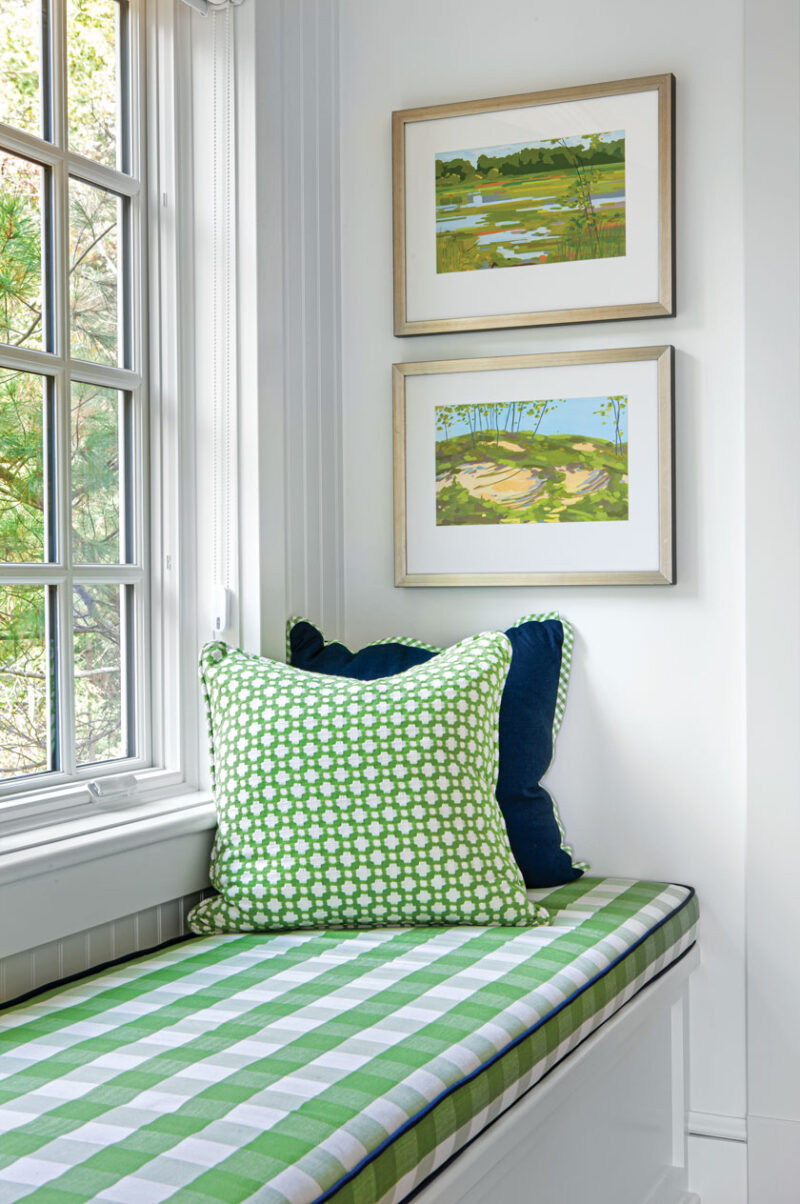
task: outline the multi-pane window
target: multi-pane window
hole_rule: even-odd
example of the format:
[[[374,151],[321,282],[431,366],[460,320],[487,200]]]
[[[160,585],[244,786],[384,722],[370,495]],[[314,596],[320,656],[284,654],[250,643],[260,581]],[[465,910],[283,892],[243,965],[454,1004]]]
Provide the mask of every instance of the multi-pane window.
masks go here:
[[[142,328],[144,264],[141,230],[142,189],[139,105],[138,0],[0,0],[0,801],[12,791],[88,777],[146,762],[145,657],[147,582],[144,527],[146,482]]]

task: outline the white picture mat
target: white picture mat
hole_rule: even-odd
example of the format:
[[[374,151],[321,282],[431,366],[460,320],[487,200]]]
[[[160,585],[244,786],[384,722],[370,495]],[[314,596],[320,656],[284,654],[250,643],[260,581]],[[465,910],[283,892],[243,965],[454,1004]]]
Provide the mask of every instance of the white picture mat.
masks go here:
[[[659,300],[659,137],[658,90],[455,117],[405,122],[406,318],[410,322],[458,317],[471,317],[653,302]],[[495,270],[436,273],[436,226],[435,159],[439,153],[622,130],[625,135],[626,256],[622,257],[525,266]]]
[[[415,375],[405,377],[407,574],[535,573],[658,571],[660,565],[658,367],[655,360]],[[435,407],[440,405],[616,395],[628,397],[628,479],[629,516],[627,521],[443,526],[436,525]]]

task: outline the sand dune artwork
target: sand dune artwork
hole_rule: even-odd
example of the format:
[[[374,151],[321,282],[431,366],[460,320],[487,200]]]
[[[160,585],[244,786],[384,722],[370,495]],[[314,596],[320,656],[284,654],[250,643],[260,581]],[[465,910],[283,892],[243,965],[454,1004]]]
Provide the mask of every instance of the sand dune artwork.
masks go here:
[[[628,519],[628,468],[627,397],[622,395],[509,401],[511,402],[436,406],[436,525],[495,525],[503,523],[623,522]]]

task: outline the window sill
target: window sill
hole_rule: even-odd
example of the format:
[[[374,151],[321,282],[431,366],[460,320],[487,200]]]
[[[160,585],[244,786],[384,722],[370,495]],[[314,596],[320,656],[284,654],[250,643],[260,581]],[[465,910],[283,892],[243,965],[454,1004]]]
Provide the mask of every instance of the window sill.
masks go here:
[[[63,813],[51,823],[29,831],[0,834],[0,958],[37,947],[204,889],[208,884],[209,852],[217,818],[212,797],[206,792],[189,792],[183,791],[141,801],[99,805],[93,813],[67,819]]]
[[[62,813],[50,823],[15,831],[0,827],[0,886],[19,879],[76,865],[128,849],[144,847],[172,837],[214,829],[216,825],[215,806],[210,792],[185,791],[165,793],[155,798],[115,803],[111,801],[77,807],[72,815]]]

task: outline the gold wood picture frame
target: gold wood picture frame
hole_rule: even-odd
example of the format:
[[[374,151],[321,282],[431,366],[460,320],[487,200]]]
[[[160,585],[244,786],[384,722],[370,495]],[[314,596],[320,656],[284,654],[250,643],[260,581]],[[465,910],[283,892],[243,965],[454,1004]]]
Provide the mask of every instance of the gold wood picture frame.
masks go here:
[[[398,111],[393,114],[394,334],[406,335],[674,315],[674,76],[664,75]]]
[[[673,478],[673,347],[649,347],[397,364],[393,365],[395,580],[396,586],[617,585],[671,584],[675,579]]]

